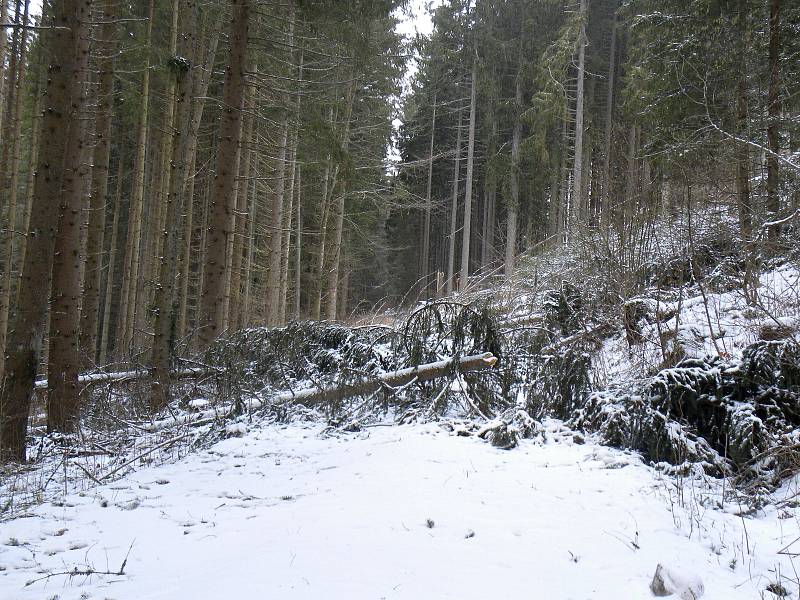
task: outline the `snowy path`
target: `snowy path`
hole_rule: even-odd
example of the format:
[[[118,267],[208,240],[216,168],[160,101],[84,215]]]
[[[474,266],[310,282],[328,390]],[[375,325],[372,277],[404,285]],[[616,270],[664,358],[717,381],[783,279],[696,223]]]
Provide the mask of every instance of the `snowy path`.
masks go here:
[[[550,431],[546,445],[527,442],[513,451],[500,451],[477,439],[452,436],[436,425],[376,428],[342,437],[322,437],[318,425],[262,428],[171,465],[143,469],[125,479],[82,496],[70,496],[66,507],[42,506],[31,517],[0,524],[0,598],[231,599],[441,599],[504,598],[633,600],[652,598],[648,585],[658,562],[687,566],[705,582],[705,598],[722,600],[753,599],[768,585],[768,570],[778,563],[776,551],[798,537],[798,521],[790,514],[777,519],[774,511],[746,521],[748,539],[755,552],[747,556],[741,518],[715,511],[697,511],[696,497],[685,490],[686,509],[669,507],[667,486],[631,456],[589,444],[572,444],[572,437]],[[133,542],[124,575],[58,576],[25,587],[25,582],[41,576],[41,571],[62,572],[88,564],[99,570],[117,570]]]

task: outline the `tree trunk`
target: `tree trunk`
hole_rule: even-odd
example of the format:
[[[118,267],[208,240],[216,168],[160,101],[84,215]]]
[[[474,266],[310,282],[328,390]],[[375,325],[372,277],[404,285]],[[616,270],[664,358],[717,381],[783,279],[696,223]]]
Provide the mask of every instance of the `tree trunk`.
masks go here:
[[[432,178],[433,174],[435,130],[436,124],[436,112],[437,108],[436,103],[437,98],[436,93],[434,93],[432,113],[430,143],[429,144],[429,158],[424,219],[421,260],[420,269],[421,287],[423,295],[427,295],[430,282],[429,280],[430,272],[430,249],[432,185]]]
[[[102,12],[102,19],[105,23],[100,30],[100,39],[96,42],[99,55],[99,81],[98,100],[95,133],[96,137],[92,170],[91,199],[87,237],[86,262],[84,277],[83,305],[81,311],[81,348],[85,367],[94,365],[97,354],[97,336],[100,301],[101,268],[104,243],[105,223],[109,175],[109,165],[111,145],[114,80],[114,57],[115,45],[112,41],[114,37],[116,26],[113,22],[114,15],[107,9]]]
[[[740,230],[742,237],[748,243],[752,236],[752,210],[750,194],[750,157],[749,146],[745,143],[736,143],[736,183]],[[738,19],[742,42],[739,51],[740,68],[738,73],[736,104],[737,132],[740,138],[747,138],[748,121],[746,49],[750,45],[745,22],[748,11],[745,0],[740,0]]]
[[[225,280],[226,252],[229,238],[232,234],[238,157],[242,132],[242,110],[245,82],[244,73],[246,62],[249,8],[249,0],[232,0],[233,8],[230,52],[224,87],[224,113],[221,120],[217,161],[216,180],[212,189],[205,255],[206,268],[200,300],[200,319],[198,337],[201,347],[206,347],[221,334],[225,317],[223,310],[225,303]]]
[[[37,168],[28,242],[19,293],[19,301],[7,347],[5,373],[0,399],[0,461],[24,461],[27,421],[46,321],[48,292],[52,278],[53,254],[63,192],[78,190],[76,159],[81,155],[81,130],[78,125],[83,101],[83,78],[88,65],[88,37],[87,24],[91,2],[86,0],[53,0],[56,29],[49,30],[46,41],[51,68],[44,100],[46,106],[43,127],[48,143],[43,145]]]
[[[327,273],[327,288],[326,319],[335,320],[337,316],[337,305],[340,280],[340,269],[343,247],[343,235],[346,191],[341,181],[336,175],[331,191],[336,204],[332,204],[333,220],[333,236],[331,248],[331,266]],[[355,93],[355,81],[352,80],[348,89],[345,113],[344,129],[341,140],[341,151],[343,155],[347,154],[349,145],[350,129]]]
[[[482,239],[481,264],[483,268],[494,267],[495,261],[494,234],[495,230],[496,208],[495,210],[497,188],[496,179],[491,170],[491,162],[497,152],[497,116],[494,101],[490,101],[487,119],[490,123],[491,131],[484,175],[484,211]]]
[[[269,244],[266,303],[265,307],[266,323],[269,327],[279,325],[280,279],[281,258],[282,254],[284,196],[286,188],[287,153],[289,126],[289,116],[285,113],[281,127],[281,136],[277,160],[277,173],[271,220],[271,229],[269,233]]]
[[[146,157],[150,87],[150,52],[146,52],[141,94],[134,170],[130,196],[128,226],[123,267],[122,287],[115,347],[118,354],[130,349],[132,342],[136,316],[137,294],[139,275],[139,261],[142,226],[142,212],[144,193],[146,166],[145,161]],[[150,0],[146,43],[145,47],[149,49],[152,40],[155,0]]]
[[[269,267],[267,277],[266,312],[268,326],[281,325],[281,275],[283,251],[285,211],[284,212],[286,190],[293,185],[293,170],[290,174],[289,186],[287,186],[287,155],[291,155],[288,146],[289,140],[290,118],[289,107],[290,99],[287,93],[284,99],[285,104],[280,145],[278,151],[277,180],[272,211],[269,252]],[[294,27],[294,6],[291,0],[289,4],[288,45],[290,49],[288,56],[289,63],[293,61],[292,50]]]
[[[174,59],[170,65],[176,82],[168,87],[175,95],[174,100],[167,98],[175,104],[173,133],[170,151],[171,172],[165,210],[165,228],[162,234],[164,241],[160,259],[158,283],[155,290],[154,303],[155,308],[154,331],[152,351],[152,363],[153,375],[151,383],[150,408],[154,413],[168,405],[170,394],[170,374],[172,367],[177,317],[176,297],[175,293],[178,256],[178,220],[186,178],[187,140],[191,113],[190,96],[192,88],[192,75],[191,64]],[[184,13],[192,10],[191,0],[185,0]],[[175,8],[180,9],[176,2]]]
[[[178,286],[179,304],[176,337],[181,340],[186,335],[189,293],[189,274],[191,270],[194,224],[194,206],[195,170],[198,136],[208,90],[219,40],[223,10],[209,29],[210,40],[208,50],[203,58],[201,74],[193,78],[195,87],[192,93],[193,109],[187,144],[187,164],[186,191],[184,195],[184,228],[181,236]]]
[[[0,107],[6,99],[4,86],[5,80],[5,72],[7,45],[7,35],[0,35]],[[4,23],[8,23],[8,2],[4,0],[0,4],[0,22]],[[2,130],[3,121],[0,121],[0,130]]]
[[[607,87],[604,144],[603,185],[603,203],[601,207],[601,219],[604,229],[608,229],[611,222],[611,171],[610,167],[611,161],[611,145],[613,129],[614,97],[616,72],[617,16],[614,12],[612,26]]]
[[[4,171],[7,167],[9,139],[12,135],[13,121],[13,108],[15,104],[15,96],[17,91],[16,80],[17,69],[19,64],[19,48],[20,34],[27,30],[14,26],[11,30],[12,41],[9,61],[9,68],[5,70],[5,63],[0,70],[0,92],[2,100],[0,114],[0,141],[3,145],[4,163],[0,166]],[[18,25],[21,13],[21,0],[14,0],[14,13],[13,24]],[[5,55],[8,32],[3,28],[2,32],[3,44],[3,52]],[[5,12],[7,11],[8,0],[3,0]],[[8,82],[9,87],[5,88]],[[4,23],[9,22],[5,19]]]
[[[241,326],[250,326],[252,322],[252,287],[254,259],[256,244],[257,196],[257,185],[254,180],[248,187],[248,219],[247,252],[244,275],[244,286],[242,308]],[[250,176],[254,177],[257,171],[257,162],[258,157],[255,150],[255,146],[258,136],[255,123],[251,138],[247,142],[251,145],[250,170]]]
[[[462,231],[461,264],[459,283],[459,291],[463,291],[468,287],[469,273],[469,264],[471,244],[471,225],[474,157],[476,122],[477,59],[473,62],[471,86],[470,119],[468,142],[467,173],[466,174],[464,220]]]
[[[43,120],[43,91],[46,87],[47,75],[47,62],[42,51],[40,62],[35,102],[31,125],[32,129],[28,170],[26,179],[23,221],[18,260],[17,264],[23,264],[26,253],[28,236],[24,234],[30,230],[31,213],[35,188],[36,165],[38,164],[39,151],[41,146],[40,141],[42,136]],[[9,289],[9,293],[12,298],[14,293]],[[9,298],[8,307],[12,306]]]
[[[293,315],[295,320],[300,320],[301,309],[302,251],[303,225],[302,220],[303,214],[302,209],[301,164],[297,164],[297,179],[296,183],[297,195],[296,237],[294,265],[294,310]]]
[[[237,204],[235,220],[235,228],[232,251],[230,275],[230,287],[229,322],[232,328],[241,328],[243,312],[241,287],[242,277],[242,265],[246,226],[249,216],[247,211],[254,170],[253,165],[253,156],[255,152],[252,142],[254,123],[254,117],[252,113],[255,109],[253,98],[252,88],[245,91],[248,97],[245,106],[249,106],[250,110],[245,115],[243,139],[241,152],[245,154],[240,169],[241,176],[237,188]]]
[[[311,316],[312,320],[319,320],[321,317],[321,306],[323,290],[322,285],[324,274],[325,254],[326,242],[328,231],[328,223],[330,212],[330,202],[328,190],[330,186],[330,157],[325,168],[322,187],[322,204],[320,208],[320,222],[318,236],[318,246],[316,256],[316,262],[314,272],[314,286],[312,299]]]
[[[585,48],[587,43],[585,22],[587,14],[587,0],[581,0],[580,9],[581,26],[578,41],[578,55],[577,78],[575,138],[573,176],[573,184],[569,230],[572,235],[581,217],[581,209],[583,205],[583,146],[584,124],[584,102]]]
[[[770,0],[769,45],[769,61],[770,75],[768,95],[768,121],[767,134],[769,150],[767,157],[767,219],[771,221],[777,220],[780,209],[779,188],[779,180],[780,176],[778,155],[780,151],[780,120],[781,106],[780,97],[781,73],[779,61],[780,55],[780,0]],[[780,233],[780,226],[776,225],[768,229],[768,236],[770,240],[776,240]]]
[[[514,126],[512,136],[511,161],[511,174],[510,189],[511,195],[508,205],[505,263],[504,273],[507,278],[511,277],[514,272],[517,242],[518,217],[520,201],[520,175],[519,154],[522,135],[522,104],[523,100],[522,93],[522,54],[520,51],[520,60],[516,79],[515,96],[515,111]]]
[[[3,170],[2,183],[3,202],[0,202],[0,206],[5,205],[5,228],[7,232],[2,241],[3,272],[0,276],[0,357],[4,356],[11,296],[14,261],[14,242],[17,236],[17,205],[20,158],[19,152],[20,146],[25,77],[26,73],[27,39],[28,29],[22,29],[19,57],[12,57],[12,63],[17,66],[9,72],[9,77],[15,80],[13,94],[8,97],[8,102],[13,102],[13,112],[10,116],[9,130],[11,138],[10,149],[10,162],[5,153],[10,144],[4,144]],[[22,24],[27,26],[29,13],[29,2],[26,0]],[[10,177],[6,182],[5,171],[8,165],[11,170]],[[0,378],[2,378],[4,364],[0,359]],[[35,121],[32,128],[36,129]]]
[[[106,273],[102,327],[99,354],[99,363],[102,365],[106,363],[109,349],[109,340],[112,328],[111,319],[114,291],[117,281],[117,254],[119,242],[119,231],[122,208],[122,186],[125,162],[122,146],[120,146],[116,177],[116,187],[114,205],[114,212],[111,230],[111,239],[109,245],[108,259]]]
[[[458,119],[453,182],[453,190],[450,214],[450,229],[447,271],[446,294],[449,295],[453,293],[453,288],[455,257],[455,245],[457,225],[458,209],[458,192],[460,172],[461,140],[462,118],[462,111],[459,109]]]
[[[297,150],[297,141],[298,135],[296,131],[293,136],[292,148],[290,152],[289,162],[290,166],[289,172],[288,203],[284,212],[284,218],[282,226],[282,238],[280,272],[280,293],[278,323],[282,325],[286,323],[286,316],[288,289],[289,260],[291,243],[292,223],[294,208],[295,186],[295,177],[297,162],[296,158]]]

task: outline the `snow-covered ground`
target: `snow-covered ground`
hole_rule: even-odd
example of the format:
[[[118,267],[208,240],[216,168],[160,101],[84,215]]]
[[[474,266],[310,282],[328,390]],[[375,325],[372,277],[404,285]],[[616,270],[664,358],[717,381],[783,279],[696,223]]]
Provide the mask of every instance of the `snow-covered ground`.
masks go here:
[[[474,437],[460,437],[437,424],[369,428],[356,434],[328,433],[319,424],[265,425],[171,464],[143,468],[116,482],[36,508],[25,517],[0,524],[0,598],[232,599],[442,599],[446,598],[637,599],[653,598],[648,586],[659,562],[685,577],[700,577],[708,600],[756,599],[781,574],[794,579],[791,557],[777,553],[800,537],[800,527],[792,502],[742,517],[732,505],[716,511],[722,491],[693,482],[662,478],[633,455],[595,445],[549,421],[544,441],[525,440],[512,452],[497,449]],[[127,555],[123,575],[68,573],[94,571],[118,572]],[[783,585],[795,595],[798,590],[784,580]]]

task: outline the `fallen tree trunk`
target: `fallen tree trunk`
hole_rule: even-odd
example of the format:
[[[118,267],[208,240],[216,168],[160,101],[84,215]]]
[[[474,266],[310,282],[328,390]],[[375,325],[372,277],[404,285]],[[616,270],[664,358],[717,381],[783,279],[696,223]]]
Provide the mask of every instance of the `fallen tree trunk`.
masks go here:
[[[309,407],[316,403],[336,401],[355,396],[371,393],[384,388],[400,388],[416,382],[423,382],[446,376],[454,366],[460,372],[489,370],[497,363],[497,358],[490,352],[482,354],[451,358],[385,373],[374,378],[358,382],[325,387],[314,387],[296,391],[283,392],[265,401],[255,400],[248,400],[247,405],[250,410],[258,409],[266,405],[277,405],[291,403],[299,403]],[[178,417],[153,422],[144,428],[148,431],[155,431],[179,425],[194,425],[227,415],[235,407],[232,403],[222,407],[218,406],[192,415],[182,415]]]
[[[101,383],[116,383],[132,381],[144,379],[151,377],[151,372],[147,370],[130,370],[132,371],[86,373],[78,376],[78,383],[86,386]],[[197,378],[218,372],[218,370],[208,367],[195,367],[191,368],[180,369],[172,372],[171,377],[175,379],[188,379]],[[46,379],[36,380],[35,387],[36,391],[46,389],[48,384]]]
[[[329,387],[317,387],[305,389],[297,392],[285,392],[274,398],[273,402],[278,403],[286,401],[294,401],[307,406],[322,402],[333,402],[354,396],[363,395],[385,388],[393,388],[405,386],[413,382],[423,382],[442,377],[448,374],[455,363],[459,371],[477,371],[490,369],[496,364],[497,358],[491,353],[478,354],[459,358],[452,358],[386,373],[375,378],[349,384],[345,384]]]

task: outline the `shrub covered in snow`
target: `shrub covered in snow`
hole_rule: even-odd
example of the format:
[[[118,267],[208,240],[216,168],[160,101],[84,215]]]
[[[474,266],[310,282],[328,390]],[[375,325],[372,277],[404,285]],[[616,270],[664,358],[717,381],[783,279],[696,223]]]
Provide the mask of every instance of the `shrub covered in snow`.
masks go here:
[[[662,370],[638,389],[615,390],[592,393],[583,407],[575,411],[571,424],[584,430],[599,433],[607,444],[639,450],[648,460],[676,465],[700,464],[710,474],[719,475],[734,472],[745,476],[776,480],[797,457],[778,450],[784,447],[800,425],[800,344],[793,340],[777,342],[759,342],[748,347],[741,358],[724,361],[720,358],[686,359],[673,368]]]

